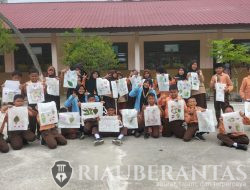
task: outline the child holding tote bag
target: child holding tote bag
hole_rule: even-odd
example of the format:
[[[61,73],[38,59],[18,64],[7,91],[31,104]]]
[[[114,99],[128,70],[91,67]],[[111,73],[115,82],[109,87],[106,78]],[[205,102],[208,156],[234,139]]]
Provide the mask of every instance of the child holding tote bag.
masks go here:
[[[177,138],[183,138],[184,134],[185,134],[186,130],[183,125],[184,121],[184,110],[186,110],[186,105],[184,100],[179,96],[178,95],[178,90],[176,85],[174,84],[175,85],[171,85],[169,89],[169,98],[168,96],[165,100],[161,99],[158,101],[161,105],[163,100],[165,104],[165,111],[164,115],[165,119],[166,120],[164,125],[163,128],[162,136],[169,137],[170,137],[174,134]]]
[[[229,105],[229,94],[233,89],[233,85],[231,80],[228,74],[224,73],[224,67],[222,63],[217,63],[215,66],[215,70],[216,74],[212,76],[210,83],[210,88],[214,90],[215,93],[214,98],[214,106],[216,114],[216,118],[219,124],[219,120],[221,116],[221,110],[224,110],[227,105]],[[220,90],[222,85],[224,85],[222,90]],[[222,99],[217,99],[222,97],[224,96],[224,98]]]
[[[151,93],[149,93],[147,97],[147,99],[148,105],[146,106],[144,105],[142,109],[143,109],[142,112],[144,123],[144,138],[146,139],[150,137],[150,136],[154,138],[159,138],[161,130],[162,127],[160,121],[161,123],[161,118],[163,115],[163,111],[160,106],[158,106],[155,98],[155,94]],[[156,114],[152,113],[151,115],[149,112],[150,116],[149,117],[153,116],[153,118],[145,118],[145,111],[147,108],[151,108],[153,107],[157,110],[159,114],[155,113]],[[147,126],[146,125],[146,119],[154,120],[150,122],[154,123],[153,122],[155,123],[152,126],[149,124],[147,124],[151,126]],[[157,109],[158,107],[158,111]],[[156,118],[157,117],[159,118]]]
[[[199,84],[198,89],[193,90],[193,84],[192,87],[191,96],[196,99],[197,105],[198,106],[205,109],[207,108],[206,95],[206,91],[205,87],[204,82],[205,81],[204,76],[202,72],[203,71],[198,68],[197,60],[193,60],[190,66],[187,77],[188,77],[189,80],[192,81],[192,75],[197,74],[198,78],[198,80]]]
[[[225,130],[222,117],[221,119],[220,117],[219,126],[219,134],[218,132],[217,138],[221,141],[221,145],[224,146],[233,147],[237,149],[245,150],[246,151],[248,149],[249,139],[245,132],[240,132],[226,133]],[[230,105],[226,105],[223,111],[225,113],[227,113],[234,112],[234,108]],[[245,116],[241,111],[240,114],[242,118],[244,124],[249,125],[250,123],[250,119]]]
[[[135,97],[135,101],[134,108],[135,109],[138,111],[139,115],[138,124],[139,122],[139,128],[136,130],[135,137],[139,137],[143,131],[144,122],[141,111],[143,106],[144,105],[148,105],[147,98],[148,94],[153,93],[155,96],[155,100],[157,103],[157,98],[155,90],[152,87],[152,82],[150,79],[146,79],[145,81],[144,79],[143,85],[139,85],[132,90],[129,94],[130,97]]]
[[[35,141],[36,137],[34,133],[28,128],[28,124],[27,122],[23,123],[19,123],[20,119],[21,120],[18,116],[14,117],[14,122],[10,123],[9,124],[10,114],[9,116],[10,108],[11,110],[14,105],[14,107],[23,107],[24,105],[24,98],[22,95],[18,94],[19,95],[15,95],[14,97],[13,106],[8,106],[2,108],[2,111],[7,113],[6,114],[4,120],[3,124],[2,122],[1,131],[2,131],[4,127],[5,123],[7,123],[8,121],[8,138],[11,146],[13,150],[19,150],[23,148],[24,142],[31,142]],[[31,107],[28,107],[27,119],[28,121],[28,116],[36,117],[37,113],[38,112],[34,111]],[[17,125],[17,129],[19,125],[24,125],[24,128],[27,123],[27,130],[11,130],[10,132],[10,128],[13,128],[15,124]],[[6,151],[6,145],[4,148],[5,148]]]

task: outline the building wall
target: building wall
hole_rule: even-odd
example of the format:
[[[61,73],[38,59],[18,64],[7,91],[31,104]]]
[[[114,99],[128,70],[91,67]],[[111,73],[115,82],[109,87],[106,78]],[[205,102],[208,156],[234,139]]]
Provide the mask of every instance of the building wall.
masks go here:
[[[128,42],[128,69],[130,70],[135,69],[135,44],[138,40],[139,45],[140,65],[140,69],[143,70],[144,68],[144,42],[151,41],[175,41],[196,40],[200,40],[200,66],[205,76],[207,89],[208,88],[208,84],[213,72],[213,61],[209,54],[210,49],[209,45],[209,41],[215,39],[229,38],[238,39],[250,39],[250,33],[242,30],[212,30],[208,31],[192,31],[192,33],[183,31],[178,33],[174,32],[147,32],[131,33],[121,34],[113,33],[106,33],[100,34],[104,37],[112,42]],[[66,67],[63,64],[63,45],[65,41],[70,40],[70,37],[66,37],[61,34],[57,34],[26,34],[27,38],[30,43],[52,43],[52,60],[53,64],[56,68],[59,71]],[[14,58],[13,53],[5,54],[5,69],[7,74],[14,71]],[[246,71],[237,76],[239,84],[241,82],[243,77],[246,76]],[[6,79],[5,76],[6,74],[1,74],[0,81],[1,82]],[[170,74],[176,74],[176,70],[169,69]],[[17,43],[21,42],[17,39]]]

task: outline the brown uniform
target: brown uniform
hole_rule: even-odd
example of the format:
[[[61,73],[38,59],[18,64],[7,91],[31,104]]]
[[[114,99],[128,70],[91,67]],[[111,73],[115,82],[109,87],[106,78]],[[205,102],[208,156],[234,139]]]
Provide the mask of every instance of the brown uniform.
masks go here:
[[[240,90],[240,95],[242,99],[247,100],[249,99],[250,101],[250,74],[249,76],[244,78],[241,85]]]
[[[56,129],[54,124],[49,124],[51,125],[40,126],[41,138],[42,136],[42,138],[50,149],[54,149],[57,148],[57,145],[66,145],[67,143],[67,141],[63,135],[59,133],[57,129]],[[39,118],[37,117],[38,122],[39,122]]]
[[[249,139],[247,135],[243,132],[228,133],[226,134],[223,122],[224,121],[220,120],[219,127],[219,132],[217,136],[218,139],[220,140],[226,145],[230,147],[232,147],[234,143],[244,144],[248,145],[249,143]],[[243,118],[243,123],[248,125],[250,124],[250,120],[246,117]]]
[[[184,134],[185,134],[186,130],[182,125],[183,125],[184,120],[178,120],[169,122],[168,109],[168,102],[171,100],[182,100],[182,99],[179,95],[176,99],[172,99],[171,97],[167,97],[166,100],[160,100],[165,102],[165,111],[164,109],[165,125],[163,127],[162,136],[169,137],[170,137],[174,134],[177,138],[183,138]],[[184,109],[186,109],[186,104],[185,104]],[[162,105],[161,102],[160,103],[159,101],[160,105]],[[185,103],[185,102],[183,99],[184,102]]]
[[[9,147],[7,143],[4,139],[3,136],[4,138],[3,134],[0,134],[0,151],[3,153],[7,153],[9,151]]]
[[[142,114],[144,122],[144,131],[145,133],[149,133],[152,137],[157,138],[159,138],[162,127],[162,126],[157,125],[153,126],[149,126],[147,127],[145,126],[144,111],[146,108],[146,106],[144,106],[142,110]],[[163,115],[163,111],[160,106],[158,106],[160,110],[160,114],[161,112],[160,116],[162,117]]]
[[[197,106],[194,108],[187,107],[187,109],[185,111],[185,122],[187,123],[188,127],[186,130],[185,134],[184,135],[183,140],[186,141],[186,142],[191,140],[198,129],[198,122],[197,111],[201,111],[205,109],[202,108]],[[194,111],[192,110],[193,108],[194,110]]]
[[[225,101],[223,102],[216,101],[216,93],[214,96],[214,105],[216,113],[216,117],[219,124],[219,119],[221,116],[221,108],[222,110],[226,107],[225,106],[229,104],[229,94],[233,89],[233,85],[231,80],[228,74],[223,73],[219,75],[217,74],[216,74],[211,78],[210,87],[210,88],[214,89],[215,87],[215,83],[219,83],[226,84],[227,89],[228,87],[228,92],[225,93]]]

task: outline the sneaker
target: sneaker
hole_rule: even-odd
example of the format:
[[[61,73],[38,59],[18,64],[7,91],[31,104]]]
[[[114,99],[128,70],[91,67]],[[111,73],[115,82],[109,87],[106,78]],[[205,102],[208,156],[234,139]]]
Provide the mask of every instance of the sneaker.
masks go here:
[[[97,138],[99,139],[95,139],[94,144],[94,146],[101,145],[105,142],[104,141],[102,138]]]
[[[246,151],[248,150],[248,146],[244,144],[237,144],[236,150],[237,149],[238,149]]]
[[[86,137],[85,136],[83,132],[81,134],[80,132],[79,139],[82,140]]]
[[[149,133],[145,133],[144,135],[144,139],[148,139],[150,136],[150,134]]]
[[[205,141],[206,139],[201,135],[203,134],[197,133],[196,132],[195,137],[197,140],[201,140]]]
[[[116,145],[121,146],[122,142],[122,140],[115,138],[117,139],[113,139],[112,142],[112,143]]]
[[[138,138],[141,136],[141,132],[140,134],[137,130],[134,135],[137,139]]]

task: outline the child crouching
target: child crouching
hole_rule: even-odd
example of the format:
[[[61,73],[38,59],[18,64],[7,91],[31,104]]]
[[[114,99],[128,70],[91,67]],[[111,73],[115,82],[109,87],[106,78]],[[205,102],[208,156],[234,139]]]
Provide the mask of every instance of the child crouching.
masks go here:
[[[203,133],[197,133],[198,129],[198,122],[197,111],[204,111],[206,110],[200,107],[196,106],[197,104],[196,99],[194,98],[189,98],[187,102],[187,109],[185,111],[185,121],[187,124],[187,128],[183,138],[184,141],[186,142],[190,141],[193,137],[194,135],[198,137],[197,138],[204,140],[205,140],[201,134]]]
[[[41,144],[43,145],[47,145],[50,149],[54,149],[57,148],[57,145],[65,145],[67,144],[67,140],[66,139],[63,135],[59,133],[55,125],[56,124],[51,124],[47,125],[40,125],[40,129],[41,137],[42,137]],[[38,116],[37,114],[37,120],[39,124],[40,124],[39,114]]]
[[[246,133],[242,132],[226,133],[225,130],[222,117],[221,119],[220,117],[219,126],[219,132],[217,136],[218,139],[221,140],[222,144],[220,145],[224,145],[229,147],[233,147],[237,149],[245,150],[246,151],[248,149],[249,139]],[[227,105],[223,111],[226,113],[234,112],[234,108],[230,105]],[[249,124],[250,122],[250,120],[249,119],[245,117],[243,113],[240,113],[243,119],[243,123],[245,123]]]

